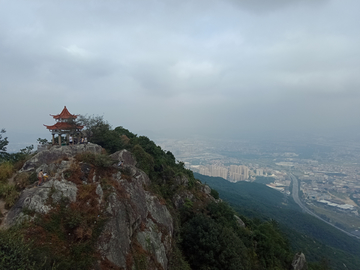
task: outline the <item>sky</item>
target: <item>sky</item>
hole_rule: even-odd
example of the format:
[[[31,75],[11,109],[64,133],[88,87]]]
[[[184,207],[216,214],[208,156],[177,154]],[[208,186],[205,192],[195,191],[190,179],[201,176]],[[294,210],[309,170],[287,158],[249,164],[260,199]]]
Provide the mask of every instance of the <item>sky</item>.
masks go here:
[[[202,135],[222,137],[239,136],[243,133],[259,134],[297,132],[318,133],[345,132],[359,135],[360,91],[360,15],[360,2],[355,0],[165,0],[74,0],[70,1],[0,0],[0,128],[6,128],[10,149],[35,143],[37,138],[51,138],[51,134],[42,124],[51,125],[55,123],[50,114],[59,114],[65,105],[72,114],[103,116],[113,127],[122,126],[139,135],[185,136]]]

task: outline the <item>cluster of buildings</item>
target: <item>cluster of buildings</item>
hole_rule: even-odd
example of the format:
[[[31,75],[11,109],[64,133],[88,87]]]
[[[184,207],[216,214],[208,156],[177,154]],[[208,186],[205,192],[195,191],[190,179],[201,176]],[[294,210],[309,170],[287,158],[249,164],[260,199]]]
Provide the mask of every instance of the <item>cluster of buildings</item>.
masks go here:
[[[234,165],[226,166],[213,164],[214,165],[195,165],[191,166],[192,170],[204,175],[215,177],[219,177],[223,178],[232,182],[244,181],[249,179],[250,174],[250,170],[247,166],[243,165]]]

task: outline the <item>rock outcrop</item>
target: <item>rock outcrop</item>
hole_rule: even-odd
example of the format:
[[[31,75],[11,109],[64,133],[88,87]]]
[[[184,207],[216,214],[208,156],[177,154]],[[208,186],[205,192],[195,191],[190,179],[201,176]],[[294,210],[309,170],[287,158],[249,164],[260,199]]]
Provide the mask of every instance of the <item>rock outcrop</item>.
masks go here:
[[[295,270],[307,270],[307,263],[305,257],[306,256],[302,253],[299,253],[295,254],[292,264],[292,269]]]
[[[174,228],[172,216],[164,203],[155,195],[149,191],[150,181],[147,175],[135,166],[136,162],[131,153],[125,150],[117,152],[110,156],[113,161],[113,165],[109,170],[112,175],[102,176],[97,173],[92,164],[75,160],[74,155],[85,152],[102,153],[102,148],[97,145],[90,144],[77,146],[54,147],[40,152],[26,162],[21,170],[23,172],[37,172],[41,169],[52,172],[48,180],[40,187],[35,186],[23,190],[18,201],[10,210],[5,220],[5,225],[9,227],[17,222],[31,217],[26,214],[29,210],[40,215],[47,214],[52,208],[49,199],[54,205],[64,198],[70,203],[79,201],[79,190],[84,186],[95,185],[96,203],[95,207],[101,210],[101,215],[107,219],[97,243],[97,248],[102,260],[120,269],[133,269],[138,259],[144,260],[149,269],[168,269],[169,257],[172,251]],[[186,198],[192,199],[192,195],[184,193],[184,197],[178,196],[176,206],[180,206]],[[178,179],[180,184],[187,184],[188,180],[184,177]],[[101,260],[96,267],[101,268]],[[118,166],[119,161],[123,161],[122,165]]]
[[[89,143],[85,144],[70,146],[52,146],[49,150],[44,150],[38,153],[32,158],[25,163],[20,171],[23,172],[28,172],[37,169],[41,166],[49,166],[53,163],[62,159],[72,157],[79,153],[89,152],[94,153],[100,154],[103,150],[99,145]]]

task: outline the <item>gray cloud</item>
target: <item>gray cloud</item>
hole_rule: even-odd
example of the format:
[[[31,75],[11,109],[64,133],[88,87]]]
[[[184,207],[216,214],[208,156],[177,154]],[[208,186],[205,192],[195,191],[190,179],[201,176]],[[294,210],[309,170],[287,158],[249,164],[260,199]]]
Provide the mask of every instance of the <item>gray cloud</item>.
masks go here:
[[[72,113],[103,115],[113,126],[122,125],[133,131],[146,130],[173,133],[234,134],[245,130],[264,133],[268,131],[352,129],[360,124],[353,117],[360,112],[359,79],[359,67],[360,55],[358,47],[360,30],[356,26],[360,23],[357,12],[360,4],[354,0],[348,1],[346,5],[337,1],[173,1],[38,1],[0,1],[0,103],[1,127],[8,129],[10,141],[26,131],[34,138],[50,136],[41,124],[52,124],[52,119],[48,114],[59,113],[65,104]]]
[[[230,1],[236,5],[242,8],[258,13],[263,13],[270,12],[275,10],[294,7],[299,6],[309,6],[311,7],[325,4],[326,3],[330,1],[328,0],[228,0]]]

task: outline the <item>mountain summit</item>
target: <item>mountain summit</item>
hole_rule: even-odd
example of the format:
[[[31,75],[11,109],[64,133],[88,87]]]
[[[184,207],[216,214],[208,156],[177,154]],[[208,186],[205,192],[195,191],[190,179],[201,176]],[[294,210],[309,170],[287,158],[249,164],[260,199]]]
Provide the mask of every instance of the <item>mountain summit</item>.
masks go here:
[[[164,151],[147,138],[122,135],[124,148],[109,155],[101,146],[92,143],[68,146],[50,146],[32,156],[13,177],[15,183],[22,183],[23,188],[17,200],[5,216],[2,226],[6,228],[0,231],[0,244],[6,244],[6,249],[0,247],[0,255],[3,259],[2,264],[10,269],[157,269],[166,270],[215,269],[305,269],[304,256],[299,253],[291,266],[294,254],[274,222],[254,222],[244,217],[239,217],[228,205],[218,198],[218,193],[194,178],[192,172],[184,168],[184,164],[176,161],[172,153]],[[47,175],[41,185],[37,186],[37,176],[41,170]]]

